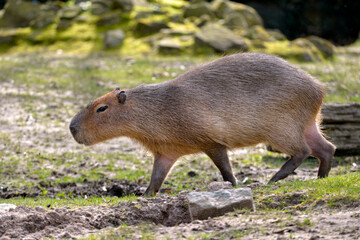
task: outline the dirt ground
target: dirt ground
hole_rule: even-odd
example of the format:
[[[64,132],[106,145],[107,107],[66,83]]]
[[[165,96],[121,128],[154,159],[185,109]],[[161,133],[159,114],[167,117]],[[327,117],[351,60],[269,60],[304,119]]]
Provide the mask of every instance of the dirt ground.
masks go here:
[[[167,195],[167,188],[155,198],[146,198],[138,197],[136,201],[122,202],[112,206],[60,207],[28,207],[20,206],[5,213],[0,213],[0,240],[11,239],[73,239],[86,236],[91,233],[97,233],[111,229],[115,232],[125,224],[135,231],[134,239],[142,239],[140,224],[151,223],[152,239],[209,239],[208,234],[213,239],[236,239],[242,236],[247,239],[360,239],[360,206],[351,204],[338,208],[330,209],[323,204],[307,209],[299,209],[292,206],[299,204],[301,193],[291,195],[286,208],[274,198],[268,206],[255,206],[259,209],[254,212],[244,212],[238,211],[219,218],[191,221],[186,200],[186,192],[181,192],[174,196]],[[116,139],[107,143],[88,148],[75,144],[67,130],[71,117],[90,99],[80,95],[75,103],[72,91],[64,92],[60,90],[51,89],[44,93],[35,88],[26,88],[16,85],[10,80],[0,83],[0,113],[1,133],[9,137],[9,141],[16,142],[16,147],[5,141],[0,143],[4,154],[16,152],[17,145],[24,149],[36,149],[40,152],[65,154],[70,148],[72,153],[112,153],[125,152],[140,159],[148,155],[139,146],[124,138]],[[141,195],[145,190],[147,183],[140,180],[136,181],[113,179],[110,173],[99,180],[85,180],[78,182],[61,182],[55,185],[55,181],[44,181],[33,175],[27,177],[26,168],[20,164],[14,172],[20,176],[24,176],[34,183],[32,187],[11,185],[0,181],[0,198],[11,199],[18,197],[42,197],[46,188],[46,196],[56,198],[59,193],[70,194],[74,197]],[[270,176],[276,172],[276,168],[244,164],[237,162],[234,166],[234,172],[239,181],[245,186],[255,189],[265,185]],[[49,178],[57,180],[64,176],[77,176],[72,166],[59,168],[55,165],[44,166],[52,171]],[[299,168],[296,172],[296,179],[309,180],[316,176],[317,168]],[[230,158],[235,159],[248,153],[265,151],[264,145],[253,148],[230,152]],[[77,167],[93,169],[99,167],[95,159],[90,158],[83,162],[79,162]],[[360,171],[360,165],[353,164],[345,171]],[[265,207],[284,210],[284,213],[263,211]],[[190,184],[193,173],[187,172]],[[217,180],[218,174],[213,173],[213,180]],[[2,178],[7,180],[12,173]]]
[[[295,210],[290,211],[290,217],[279,216],[261,212],[232,213],[227,216],[202,220],[191,221],[184,192],[172,197],[162,193],[158,197],[148,199],[139,197],[136,202],[130,202],[120,203],[112,207],[98,206],[90,206],[78,208],[71,208],[67,207],[46,209],[42,207],[29,208],[25,207],[18,207],[6,213],[0,214],[0,239],[41,239],[45,238],[60,239],[72,239],[102,230],[115,228],[125,224],[136,227],[141,222],[154,223],[157,227],[153,233],[155,239],[187,239],[196,234],[218,232],[220,236],[211,239],[232,239],[236,232],[242,232],[246,233],[245,239],[360,239],[360,209],[352,207],[330,211],[320,207],[315,209],[311,212],[305,213]]]

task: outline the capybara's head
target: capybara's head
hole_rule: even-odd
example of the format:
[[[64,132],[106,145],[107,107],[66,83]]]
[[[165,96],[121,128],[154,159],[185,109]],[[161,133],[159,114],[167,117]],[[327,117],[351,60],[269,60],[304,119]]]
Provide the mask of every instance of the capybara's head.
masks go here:
[[[124,91],[120,91],[120,87],[97,99],[89,103],[87,107],[79,112],[72,120],[69,127],[74,138],[78,143],[86,145],[91,145],[122,135],[121,123],[127,118],[124,117],[126,110],[126,94]]]

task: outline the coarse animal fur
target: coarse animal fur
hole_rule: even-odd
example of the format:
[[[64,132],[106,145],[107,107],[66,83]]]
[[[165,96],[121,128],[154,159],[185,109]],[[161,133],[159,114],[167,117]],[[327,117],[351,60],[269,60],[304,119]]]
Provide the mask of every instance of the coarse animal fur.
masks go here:
[[[280,58],[270,55],[258,53],[242,53],[224,57],[196,68],[172,80],[157,84],[143,85],[124,91],[117,89],[93,101],[73,118],[70,127],[74,137],[80,143],[90,145],[119,136],[126,136],[139,142],[154,154],[155,160],[152,179],[146,194],[156,193],[176,159],[184,155],[203,152],[209,156],[220,170],[224,179],[236,184],[225,150],[266,142],[278,150],[291,156],[291,158],[270,181],[278,181],[293,172],[307,156],[312,155],[320,159],[319,177],[328,176],[335,147],[323,137],[319,128],[320,111],[325,92],[323,86],[311,76]],[[107,108],[103,111],[98,111],[101,107]]]

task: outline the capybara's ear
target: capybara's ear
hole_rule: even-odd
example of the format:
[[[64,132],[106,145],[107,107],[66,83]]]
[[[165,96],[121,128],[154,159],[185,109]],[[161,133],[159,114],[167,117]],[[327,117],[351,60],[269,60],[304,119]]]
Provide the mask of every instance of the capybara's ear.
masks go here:
[[[126,95],[125,91],[121,91],[117,93],[116,96],[118,100],[118,101],[120,104],[124,104],[126,100]]]
[[[116,87],[115,89],[116,91],[120,90],[120,87]]]

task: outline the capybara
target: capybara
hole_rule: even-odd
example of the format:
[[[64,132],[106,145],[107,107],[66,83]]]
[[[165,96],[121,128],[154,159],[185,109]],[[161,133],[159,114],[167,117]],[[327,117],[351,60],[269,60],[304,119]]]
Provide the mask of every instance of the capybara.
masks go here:
[[[156,84],[142,85],[123,91],[118,88],[93,101],[73,118],[70,125],[71,132],[76,141],[81,144],[90,145],[120,136],[126,136],[139,142],[154,155],[154,162],[150,184],[144,195],[153,195],[159,190],[169,171],[178,158],[184,155],[203,152],[209,156],[220,171],[224,180],[236,185],[236,181],[227,154],[227,150],[262,143],[266,143],[291,157],[271,179],[273,183],[288,176],[310,155],[320,159],[318,177],[322,178],[327,176],[330,170],[335,147],[322,136],[319,126],[321,118],[320,111],[325,92],[322,85],[306,73],[278,57],[259,53],[240,53],[221,58],[193,69],[172,80]]]

